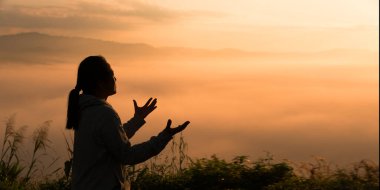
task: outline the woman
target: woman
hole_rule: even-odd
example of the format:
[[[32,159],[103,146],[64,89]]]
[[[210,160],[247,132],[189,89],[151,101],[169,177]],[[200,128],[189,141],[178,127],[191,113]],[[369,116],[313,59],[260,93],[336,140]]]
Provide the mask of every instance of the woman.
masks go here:
[[[156,108],[157,99],[150,98],[143,107],[139,107],[134,100],[135,113],[133,118],[126,123],[122,124],[117,113],[106,100],[110,96],[116,94],[116,79],[110,65],[107,62],[102,56],[89,56],[81,62],[78,69],[77,82],[75,88],[70,92],[69,98],[66,129],[74,129],[74,150],[72,170],[72,189],[75,190],[118,190],[123,189],[123,165],[131,165],[140,163],[160,153],[175,134],[185,129],[189,123],[189,121],[175,128],[171,128],[171,121],[169,118],[166,128],[156,136],[143,143],[135,145],[131,145],[128,139],[132,137],[139,128],[145,123],[144,119],[148,115]]]

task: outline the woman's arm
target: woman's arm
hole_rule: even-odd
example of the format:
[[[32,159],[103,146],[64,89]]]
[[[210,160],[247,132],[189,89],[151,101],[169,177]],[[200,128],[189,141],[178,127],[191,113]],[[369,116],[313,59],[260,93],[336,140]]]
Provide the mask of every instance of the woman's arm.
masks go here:
[[[170,141],[173,137],[167,133],[161,132],[159,135],[151,137],[148,141],[138,144],[131,146],[128,148],[124,150],[123,154],[122,163],[126,165],[134,165],[145,161],[154,156],[158,155],[166,146]]]
[[[120,119],[117,116],[113,111],[111,111],[104,115],[104,124],[101,128],[100,132],[100,136],[103,142],[107,149],[114,158],[122,164],[131,165],[137,164],[143,162],[152,157],[160,153],[165,147],[175,134],[185,129],[189,122],[185,122],[185,123],[175,128],[170,128],[171,123],[170,119],[165,129],[160,133],[157,136],[151,137],[151,139],[145,142],[138,144],[132,146],[127,137],[121,125]]]
[[[153,137],[152,136],[150,140],[143,143],[134,145],[129,148],[125,154],[126,155],[123,161],[123,164],[132,165],[140,163],[160,153],[165,147],[175,134],[176,134],[182,131],[187,127],[190,122],[186,121],[185,123],[174,128],[171,128],[171,120],[169,119],[165,128],[158,136]]]
[[[137,117],[133,117],[127,122],[123,124],[123,128],[128,138],[128,139],[132,138],[137,131],[138,130],[145,124],[145,120]]]
[[[104,144],[107,150],[114,159],[119,162],[123,164],[133,165],[134,164],[140,163],[156,155],[164,149],[168,142],[172,139],[172,135],[163,132],[147,141],[133,146],[131,144],[127,137],[119,118],[114,110],[110,109],[104,111],[102,115],[102,119],[99,124],[101,125],[98,134],[100,138],[102,144]]]

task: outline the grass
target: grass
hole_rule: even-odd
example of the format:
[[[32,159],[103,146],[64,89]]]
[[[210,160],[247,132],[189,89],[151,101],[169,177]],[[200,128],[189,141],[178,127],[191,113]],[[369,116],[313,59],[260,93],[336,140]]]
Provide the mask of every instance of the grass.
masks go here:
[[[348,190],[366,190],[379,189],[379,165],[369,160],[360,161],[347,168],[340,168],[328,162],[324,159],[316,157],[313,162],[303,163],[295,163],[285,160],[277,162],[269,152],[266,156],[251,162],[247,156],[237,156],[229,162],[214,155],[208,158],[195,159],[188,156],[187,151],[188,146],[183,135],[181,134],[175,137],[165,152],[141,164],[125,167],[126,177],[125,181],[129,183],[132,190],[158,189],[172,190],[181,189],[194,189],[198,190],[207,189],[241,190],[246,189],[281,190],[291,189],[298,190],[312,189],[317,190],[341,189]],[[27,126],[15,127],[15,116],[11,116],[5,123],[3,138],[1,142],[0,167],[0,190],[69,190],[71,182],[72,142],[65,135],[68,155],[68,159],[62,168],[57,168],[48,174],[43,174],[42,170],[52,167],[59,158],[55,159],[45,167],[41,161],[43,157],[48,157],[47,151],[50,147],[51,143],[48,137],[50,122],[45,122],[33,132],[32,138],[33,144],[33,151],[29,161],[20,159],[21,150],[24,143]]]
[[[16,127],[15,122],[15,114],[5,121],[5,129],[2,144],[0,158],[0,190],[33,189],[38,189],[39,180],[53,174],[57,173],[61,168],[54,169],[49,175],[44,175],[41,168],[47,169],[53,166],[58,159],[58,158],[53,159],[53,161],[47,165],[47,168],[45,166],[41,161],[42,158],[48,156],[46,151],[50,146],[51,142],[48,138],[48,132],[51,121],[47,121],[33,131],[32,139],[33,147],[33,151],[30,160],[22,160],[20,157],[20,151],[25,139],[25,132],[28,127],[26,126]]]

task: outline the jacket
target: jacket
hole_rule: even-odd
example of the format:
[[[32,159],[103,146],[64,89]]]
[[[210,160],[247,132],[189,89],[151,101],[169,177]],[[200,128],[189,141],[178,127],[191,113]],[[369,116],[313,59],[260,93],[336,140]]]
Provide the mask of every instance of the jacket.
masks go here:
[[[149,140],[140,144],[133,145],[129,142],[128,137],[132,137],[137,130],[146,122],[142,119],[134,117],[126,123],[122,124],[117,112],[105,101],[94,96],[81,94],[79,99],[80,111],[79,127],[74,131],[74,149],[72,171],[72,190],[120,190],[124,188],[123,165],[132,165],[140,163],[156,155],[161,152],[172,138],[169,134],[162,132],[157,136],[153,137]]]

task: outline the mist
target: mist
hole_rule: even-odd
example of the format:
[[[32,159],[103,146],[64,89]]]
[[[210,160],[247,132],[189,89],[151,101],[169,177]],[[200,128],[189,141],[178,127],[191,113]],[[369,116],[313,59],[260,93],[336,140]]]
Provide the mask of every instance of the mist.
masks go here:
[[[335,50],[311,53],[298,52],[288,53],[259,53],[234,50],[213,51],[175,48],[163,49],[148,47],[149,51],[140,48],[139,55],[125,54],[111,43],[98,49],[111,65],[117,79],[117,94],[108,99],[119,114],[124,123],[133,116],[133,98],[141,105],[151,97],[158,98],[158,107],[146,120],[147,122],[131,140],[133,144],[142,142],[159,133],[165,126],[169,118],[173,120],[173,125],[178,125],[187,120],[191,121],[190,126],[182,133],[189,146],[188,154],[193,157],[207,157],[214,154],[226,159],[239,155],[247,155],[255,159],[270,151],[278,159],[288,159],[296,161],[310,160],[314,156],[321,156],[334,163],[343,164],[354,162],[363,159],[378,160],[379,105],[378,98],[378,54],[362,50]],[[77,68],[80,61],[93,53],[90,47],[88,51],[70,54],[73,50],[66,52],[65,56],[43,50],[28,54],[27,58],[33,61],[17,59],[17,56],[3,56],[0,68],[0,87],[3,91],[0,95],[0,116],[3,120],[15,113],[17,126],[29,125],[28,134],[45,121],[51,120],[50,137],[55,154],[64,161],[67,156],[64,134],[69,137],[72,132],[64,129],[66,117],[67,95],[75,85]],[[58,43],[62,50],[68,48],[64,44]],[[38,63],[32,60],[45,60]]]

